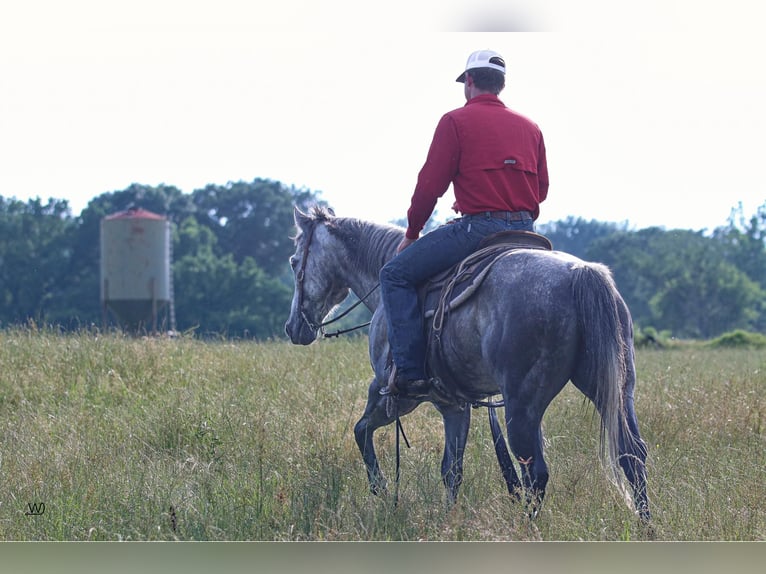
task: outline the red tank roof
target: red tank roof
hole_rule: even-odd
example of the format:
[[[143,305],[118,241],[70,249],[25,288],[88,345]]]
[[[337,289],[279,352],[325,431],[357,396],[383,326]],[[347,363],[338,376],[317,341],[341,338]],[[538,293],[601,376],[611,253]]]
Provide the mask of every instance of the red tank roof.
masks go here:
[[[132,208],[127,210],[118,212],[105,217],[106,220],[123,219],[140,219],[161,220],[165,220],[166,217],[141,208]]]

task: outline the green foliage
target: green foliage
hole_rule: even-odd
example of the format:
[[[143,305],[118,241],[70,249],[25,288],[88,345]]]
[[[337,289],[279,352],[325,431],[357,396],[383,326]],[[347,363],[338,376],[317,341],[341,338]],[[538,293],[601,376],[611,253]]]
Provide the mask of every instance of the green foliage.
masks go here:
[[[753,348],[758,349],[766,347],[766,335],[759,333],[754,333],[742,330],[737,330],[725,333],[708,342],[708,346],[715,348]]]
[[[661,349],[662,348],[667,348],[673,344],[671,340],[671,334],[669,330],[659,332],[654,328],[650,326],[640,328],[634,326],[634,345],[641,348],[644,347]]]
[[[766,331],[766,247],[766,204],[749,220],[744,217],[741,206],[731,215],[728,226],[717,229],[711,236],[688,230],[667,230],[656,227],[631,232],[627,227],[573,218],[540,226],[538,230],[553,241],[555,248],[588,259],[600,261],[609,265],[637,324],[642,325],[655,325],[680,337],[695,337],[706,338],[734,328],[745,328]]]
[[[587,258],[588,250],[591,244],[600,238],[608,236],[616,233],[628,231],[627,223],[619,224],[604,222],[593,220],[587,221],[583,218],[571,216],[566,219],[536,226],[536,231],[546,236],[552,243],[555,249],[566,252],[581,258]]]
[[[39,319],[50,313],[54,313],[74,255],[68,239],[74,227],[67,202],[51,199],[44,205],[38,198],[25,203],[15,199],[0,198],[0,324],[25,322],[29,319]]]
[[[714,236],[721,245],[725,255],[731,262],[748,275],[751,280],[766,287],[766,251],[763,247],[766,243],[766,204],[762,205],[750,218],[746,218],[741,204],[732,213],[726,226],[715,230]]]
[[[196,216],[183,220],[176,234],[175,262],[173,270],[178,330],[184,331],[193,328],[204,334],[219,333],[263,339],[283,336],[283,327],[292,295],[291,286],[281,278],[289,272],[288,259],[294,248],[291,238],[293,226],[293,204],[306,209],[314,196],[309,191],[288,189],[276,182],[257,180],[251,183],[240,182],[219,186],[209,186],[192,194]]]
[[[310,203],[325,204],[308,191],[285,187],[278,182],[257,179],[252,182],[231,182],[224,186],[209,185],[192,193],[192,200],[196,206],[199,223],[212,229],[218,240],[219,254],[230,253],[238,264],[250,257],[257,261],[263,270],[272,275],[277,275],[284,270],[293,249],[292,243],[285,232],[293,227],[293,204],[306,210]]]
[[[50,200],[46,205],[35,199],[27,203],[0,198],[0,325],[23,324],[31,319],[72,329],[101,324],[101,310],[99,300],[99,238],[101,221],[107,215],[134,207],[140,207],[166,216],[173,225],[173,273],[177,328],[206,334],[215,333],[262,338],[281,337],[291,295],[287,260],[293,249],[293,204],[306,209],[310,203],[323,203],[311,191],[285,187],[276,182],[256,180],[251,183],[240,182],[219,186],[210,186],[187,195],[172,186],[162,185],[155,187],[133,184],[124,190],[106,193],[93,199],[77,218],[73,218],[65,201]]]
[[[177,289],[176,304],[176,313],[178,317],[178,329],[182,331],[199,327],[203,334],[215,333],[266,339],[281,336],[285,319],[285,309],[289,310],[292,293],[290,289],[277,279],[269,277],[255,262],[251,257],[247,257],[241,264],[237,264],[231,254],[220,257],[207,253],[194,256],[186,255],[174,264],[174,276],[176,284],[183,287]]]
[[[589,247],[588,257],[605,263],[613,270],[617,284],[633,315],[636,323],[656,325],[671,331],[678,337],[691,338],[708,338],[729,329],[750,327],[758,320],[762,303],[766,297],[763,289],[729,261],[716,241],[698,232],[681,230],[665,231],[659,228],[648,228],[632,233],[618,233],[600,238]]]
[[[263,179],[207,186],[186,195],[173,186],[132,184],[124,190],[105,193],[93,199],[77,218],[72,216],[66,201],[36,199],[25,202],[0,197],[0,327],[33,321],[74,329],[102,324],[99,298],[99,226],[104,216],[136,206],[164,215],[171,221],[176,327],[184,331],[260,338],[283,337],[282,326],[289,310],[293,278],[287,261],[293,250],[293,205],[305,210],[312,204],[327,205],[315,193]],[[766,204],[748,219],[740,208],[732,213],[727,225],[711,233],[654,228],[632,231],[626,225],[571,218],[538,226],[538,231],[550,237],[556,249],[608,264],[621,291],[632,312],[641,345],[640,327],[649,325],[680,338],[708,339],[735,328],[766,333]],[[352,327],[369,320],[369,311],[360,307],[338,324],[338,328]],[[436,216],[429,220],[425,232],[440,224]]]
[[[446,507],[439,471],[444,438],[441,417],[429,403],[401,419],[412,447],[403,449],[399,504],[390,496],[372,497],[352,430],[364,407],[370,374],[365,338],[333,340],[303,347],[277,342],[228,341],[204,342],[194,338],[133,338],[84,332],[65,334],[29,328],[0,331],[0,405],[2,465],[0,539],[40,541],[119,540],[457,540],[668,540],[763,540],[766,536],[766,484],[763,480],[766,407],[766,362],[762,350],[681,347],[673,351],[638,349],[636,409],[649,452],[649,491],[654,513],[653,531],[643,528],[598,461],[599,423],[579,392],[570,384],[553,400],[545,416],[546,456],[551,475],[541,512],[533,522],[507,494],[496,461],[486,414],[476,411],[467,445],[464,483],[456,506]],[[395,427],[391,425],[376,432],[376,449],[392,490],[395,465]],[[44,516],[25,516],[29,502],[46,504]]]

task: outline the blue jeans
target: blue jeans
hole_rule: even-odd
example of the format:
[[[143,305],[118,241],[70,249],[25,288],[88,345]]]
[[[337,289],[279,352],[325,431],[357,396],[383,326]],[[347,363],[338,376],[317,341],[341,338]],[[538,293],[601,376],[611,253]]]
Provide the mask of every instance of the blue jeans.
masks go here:
[[[424,235],[385,264],[380,272],[381,297],[386,311],[389,342],[398,377],[408,380],[426,379],[426,342],[422,316],[417,290],[420,285],[433,276],[457,263],[475,251],[486,236],[510,229],[532,231],[534,222],[531,218],[515,221],[492,218],[482,214],[465,216],[442,226]]]

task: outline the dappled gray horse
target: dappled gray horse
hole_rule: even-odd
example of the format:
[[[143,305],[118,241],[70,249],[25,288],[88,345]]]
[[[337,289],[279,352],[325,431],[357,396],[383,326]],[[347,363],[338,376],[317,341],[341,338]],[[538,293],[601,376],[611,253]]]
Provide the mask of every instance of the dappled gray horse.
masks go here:
[[[640,437],[633,401],[635,374],[631,316],[606,267],[561,252],[520,249],[499,257],[470,301],[450,311],[442,326],[441,343],[429,351],[429,370],[455,392],[453,397],[430,399],[444,419],[445,443],[441,472],[450,497],[454,501],[462,480],[463,456],[470,423],[471,403],[500,394],[503,398],[509,446],[520,468],[521,480],[513,478],[535,513],[543,498],[549,474],[543,455],[542,417],[550,402],[570,380],[595,406],[601,417],[601,445],[609,451],[609,465],[616,475],[620,466],[631,486],[635,507],[643,520],[650,518],[646,487],[646,445]],[[373,313],[369,334],[369,354],[375,377],[369,387],[366,410],[353,431],[366,466],[372,492],[377,493],[386,487],[373,444],[373,431],[396,420],[380,391],[388,382],[391,367],[383,308],[376,288],[380,269],[395,253],[404,231],[400,228],[338,217],[319,207],[306,214],[295,208],[295,221],[299,231],[295,239],[296,250],[290,261],[295,276],[295,289],[286,332],[294,344],[308,345],[315,340],[326,316],[353,291]],[[399,399],[398,414],[408,414],[425,399]]]

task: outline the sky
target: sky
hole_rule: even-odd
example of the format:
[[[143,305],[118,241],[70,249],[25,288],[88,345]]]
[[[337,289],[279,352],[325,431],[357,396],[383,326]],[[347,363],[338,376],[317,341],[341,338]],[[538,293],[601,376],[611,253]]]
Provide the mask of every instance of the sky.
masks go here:
[[[733,208],[741,203],[746,217],[766,203],[763,169],[766,131],[766,44],[759,4],[750,0],[535,0],[434,0],[378,2],[283,0],[278,2],[175,0],[0,0],[0,195],[6,198],[66,199],[76,216],[92,198],[136,184],[175,186],[187,193],[210,184],[265,178],[317,192],[340,214],[383,223],[403,218],[440,115],[465,103],[461,84],[455,82],[472,50],[493,48],[505,57],[508,72],[501,100],[539,125],[545,137],[551,183],[548,198],[541,206],[540,223],[575,217],[630,224],[634,229],[655,226],[700,230],[725,225]],[[437,204],[437,219],[451,218],[452,189]]]

